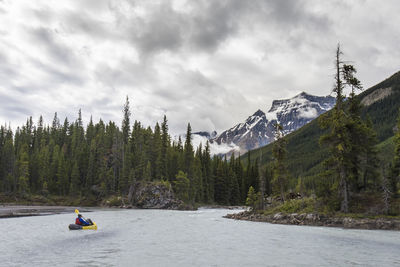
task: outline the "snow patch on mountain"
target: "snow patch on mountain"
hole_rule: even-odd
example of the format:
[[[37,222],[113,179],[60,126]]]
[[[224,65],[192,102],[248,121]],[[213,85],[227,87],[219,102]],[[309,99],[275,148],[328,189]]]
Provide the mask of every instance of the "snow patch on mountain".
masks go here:
[[[290,99],[274,100],[271,107],[267,113],[259,109],[253,115],[249,116],[244,123],[240,123],[214,137],[208,139],[214,151],[222,152],[228,150],[230,154],[233,151],[239,151],[242,153],[268,144],[274,141],[275,129],[276,122],[281,124],[285,135],[296,130],[325,112],[331,109],[335,103],[335,98],[331,96],[314,96],[303,92]]]
[[[204,149],[206,145],[206,142],[209,141],[210,153],[212,155],[221,155],[228,154],[234,152],[240,152],[240,147],[233,143],[225,143],[219,144],[215,142],[210,142],[210,139],[206,136],[208,135],[200,135],[197,133],[193,133],[192,136],[192,142],[194,149],[198,148],[200,144],[202,145],[202,149]]]
[[[305,108],[307,109],[300,110],[299,113],[298,117],[301,118],[312,119],[318,116],[318,113],[316,109],[314,108]]]

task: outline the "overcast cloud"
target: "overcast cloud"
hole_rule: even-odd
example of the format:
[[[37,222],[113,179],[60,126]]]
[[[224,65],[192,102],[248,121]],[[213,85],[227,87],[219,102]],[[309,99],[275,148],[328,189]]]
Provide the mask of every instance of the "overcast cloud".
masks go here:
[[[112,120],[120,124],[125,97],[129,95],[133,120],[152,126],[166,114],[172,135],[185,132],[187,122],[191,123],[193,130],[222,131],[245,119],[260,108],[267,112],[273,100],[292,97],[302,91],[318,95],[330,95],[333,82],[333,62],[336,45],[340,41],[346,58],[354,63],[364,87],[368,88],[400,70],[399,1],[308,1],[286,0],[263,1],[259,0],[199,1],[158,1],[88,0],[62,1],[0,0],[0,124],[10,123],[14,127],[21,125],[31,115],[36,122],[41,114],[49,124],[56,111],[62,122],[66,115],[71,122],[76,119],[80,107],[86,124],[92,114],[94,120]]]

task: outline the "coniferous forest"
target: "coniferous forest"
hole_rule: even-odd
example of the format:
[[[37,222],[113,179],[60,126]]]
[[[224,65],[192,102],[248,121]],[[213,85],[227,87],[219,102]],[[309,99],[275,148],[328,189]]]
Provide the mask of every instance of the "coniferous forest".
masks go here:
[[[122,127],[111,121],[107,123],[101,120],[94,124],[92,120],[85,126],[79,109],[77,120],[70,122],[66,117],[61,124],[56,112],[51,125],[46,125],[41,116],[35,124],[31,116],[24,125],[17,128],[14,133],[10,127],[0,126],[0,191],[3,196],[27,197],[32,195],[41,196],[60,196],[78,199],[100,201],[110,196],[127,196],[130,185],[136,182],[164,181],[170,184],[179,198],[189,203],[213,203],[225,205],[233,205],[244,204],[249,186],[258,187],[258,171],[257,162],[243,166],[241,158],[233,156],[229,159],[210,155],[209,143],[194,148],[191,141],[191,125],[187,124],[187,133],[183,139],[172,140],[168,132],[168,122],[165,115],[161,124],[157,123],[153,128],[144,126],[138,121],[131,122],[131,114],[128,96],[123,109]]]

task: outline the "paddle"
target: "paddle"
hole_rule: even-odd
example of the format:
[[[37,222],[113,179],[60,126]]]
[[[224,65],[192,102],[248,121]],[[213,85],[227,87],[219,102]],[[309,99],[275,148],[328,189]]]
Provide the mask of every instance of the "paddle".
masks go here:
[[[80,214],[78,209],[75,209],[75,212],[77,215]],[[81,215],[86,222],[88,222],[88,221],[85,217]]]

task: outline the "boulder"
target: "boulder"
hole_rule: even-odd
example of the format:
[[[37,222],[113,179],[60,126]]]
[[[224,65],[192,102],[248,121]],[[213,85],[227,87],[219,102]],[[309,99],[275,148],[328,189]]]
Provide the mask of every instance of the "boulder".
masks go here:
[[[273,217],[273,221],[274,220],[278,221],[284,219],[286,217],[283,213],[279,212],[280,213],[276,213]]]
[[[150,182],[146,183],[137,183],[130,188],[130,195],[129,197],[131,201],[130,204],[134,206],[139,208],[150,209],[162,209],[185,210],[193,210],[193,207],[184,203],[182,200],[177,199],[171,187],[168,183],[158,182]]]

